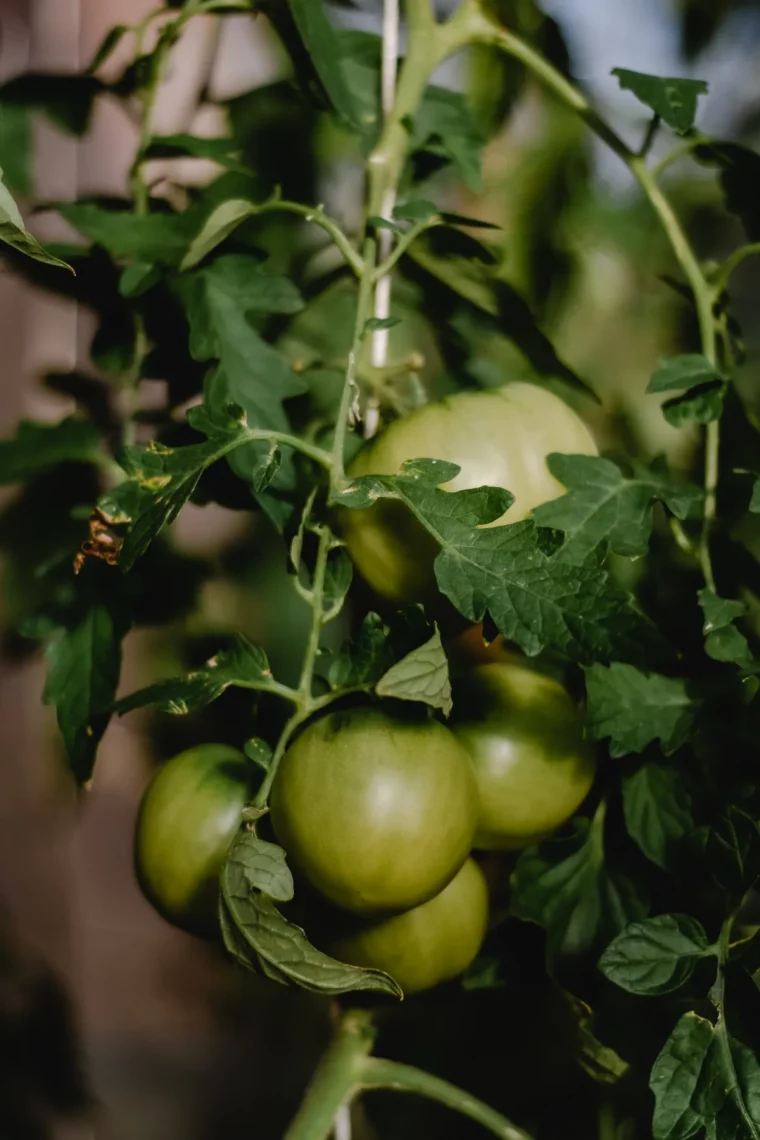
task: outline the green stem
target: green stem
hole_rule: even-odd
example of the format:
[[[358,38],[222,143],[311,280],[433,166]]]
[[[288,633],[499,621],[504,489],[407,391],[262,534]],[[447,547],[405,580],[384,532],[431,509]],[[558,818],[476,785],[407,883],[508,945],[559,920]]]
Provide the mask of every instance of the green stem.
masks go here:
[[[707,137],[700,134],[695,134],[677,146],[668,154],[652,167],[652,173],[655,178],[659,179],[665,170],[676,161],[693,151],[697,146],[705,144],[710,141]]]
[[[322,628],[324,624],[324,590],[327,561],[331,543],[331,534],[328,528],[321,527],[319,533],[319,542],[311,590],[312,596],[312,618],[309,636],[303,660],[299,688],[302,706],[306,710],[311,711],[314,672]]]
[[[713,295],[716,300],[725,292],[730,274],[748,257],[760,254],[760,242],[755,242],[741,247],[728,256],[720,266],[712,283]]]
[[[373,283],[375,283],[391,271],[406,251],[421,234],[443,223],[440,217],[435,216],[416,223],[405,233],[400,238],[389,256],[375,270],[372,276]]]
[[[635,154],[591,106],[585,97],[553,65],[530,46],[508,30],[491,21],[478,5],[477,0],[464,0],[458,14],[460,21],[467,26],[467,40],[471,43],[479,42],[495,46],[521,62],[559,98],[582,117],[596,134],[625,162],[638,182],[656,213],[692,290],[696,308],[703,354],[712,364],[717,366],[717,351],[715,327],[713,316],[713,290],[704,275],[695,254],[671,205],[658,184],[655,175],[647,166],[643,156]],[[720,438],[719,421],[707,424],[705,446],[705,502],[699,550],[700,563],[707,586],[715,588],[710,549],[710,537],[716,513]]]
[[[715,1031],[725,1071],[730,1077],[729,1090],[748,1135],[754,1140],[760,1140],[760,1132],[747,1105],[734,1061],[726,1020],[725,1001],[725,968],[729,961],[730,949],[730,937],[736,914],[732,911],[724,920],[716,945],[718,960],[716,979],[710,995],[718,1014]]]
[[[271,212],[281,212],[297,215],[323,229],[329,236],[357,277],[360,277],[364,269],[364,260],[349,238],[335,221],[325,213],[322,206],[311,207],[303,204],[284,200],[276,197],[255,207],[252,212],[256,215]]]
[[[363,1090],[386,1089],[419,1094],[436,1101],[478,1123],[502,1140],[531,1140],[529,1135],[487,1104],[458,1087],[431,1074],[412,1066],[388,1060],[366,1057],[361,1067],[361,1086]]]

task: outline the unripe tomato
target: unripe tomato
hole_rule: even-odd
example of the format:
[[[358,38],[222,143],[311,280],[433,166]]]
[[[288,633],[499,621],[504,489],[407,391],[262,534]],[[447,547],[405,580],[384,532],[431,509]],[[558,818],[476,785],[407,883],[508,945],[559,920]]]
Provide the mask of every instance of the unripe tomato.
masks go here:
[[[524,847],[545,837],[567,820],[585,799],[595,776],[594,750],[583,737],[583,721],[568,693],[558,682],[518,664],[497,663],[479,666],[455,680],[451,727],[471,756],[479,789],[480,813],[474,847],[488,849],[512,849]]]
[[[309,726],[286,753],[279,766],[270,795],[271,820],[277,837],[295,866],[320,894],[342,909],[364,914],[404,910],[431,898],[452,879],[471,849],[477,815],[477,789],[467,752],[448,729],[426,716],[412,713],[406,718],[378,708],[361,707],[330,713]]]
[[[324,949],[337,959],[354,965],[382,970],[394,977],[406,995],[430,988],[465,971],[478,953],[487,929],[488,917],[488,893],[484,875],[473,859],[468,859],[456,875],[442,891],[426,902],[398,915],[372,922],[355,919],[338,924],[337,929],[323,939]]]
[[[392,423],[359,453],[350,469],[350,475],[397,474],[404,461],[415,458],[443,459],[458,464],[462,471],[444,487],[450,491],[489,485],[508,489],[516,498],[510,510],[493,524],[524,520],[533,508],[564,493],[564,488],[549,472],[545,457],[552,452],[596,454],[596,445],[587,427],[575,412],[554,394],[529,383],[514,382],[496,390],[458,393],[439,403],[431,403]],[[435,591],[433,564],[439,546],[402,503],[382,499],[366,510],[344,510],[340,520],[349,554],[364,579],[383,598],[398,605],[427,600]]]
[[[232,747],[215,743],[201,745],[180,753],[164,764],[151,779],[140,806],[135,833],[135,863],[138,879],[145,895],[164,918],[190,932],[211,936],[217,927],[218,879],[227,851],[240,826],[242,806],[254,795],[257,778],[253,764]]]

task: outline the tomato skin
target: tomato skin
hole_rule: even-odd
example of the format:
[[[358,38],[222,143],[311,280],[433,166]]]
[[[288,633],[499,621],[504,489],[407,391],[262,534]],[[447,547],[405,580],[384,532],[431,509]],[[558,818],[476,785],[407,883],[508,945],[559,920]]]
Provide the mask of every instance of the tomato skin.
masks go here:
[[[583,720],[565,689],[554,680],[516,663],[494,663],[478,666],[454,681],[454,709],[450,725],[470,754],[479,788],[480,816],[474,847],[482,849],[518,849],[544,838],[566,821],[585,799],[595,776],[595,753],[589,742],[583,739]]]
[[[242,806],[252,798],[257,780],[254,767],[238,750],[223,744],[214,743],[196,746],[171,758],[152,777],[141,802],[136,826],[134,856],[138,880],[145,895],[159,913],[170,922],[192,933],[211,937],[217,929],[218,879],[227,851],[240,826]]]
[[[577,414],[558,397],[544,389],[522,382],[515,382],[498,389],[476,392],[461,392],[438,403],[428,404],[390,425],[359,453],[350,469],[350,475],[397,474],[406,459],[435,458],[457,463],[462,471],[444,487],[452,491],[488,485],[505,488],[516,497],[508,512],[490,525],[516,522],[527,517],[533,508],[564,493],[564,488],[549,472],[545,459],[550,452],[596,455],[597,449],[589,430]],[[349,554],[363,578],[379,596],[397,605],[429,600],[436,592],[433,564],[439,546],[402,503],[382,499],[366,510],[343,510],[340,521]]]
[[[271,822],[278,839],[295,866],[318,893],[340,908],[360,914],[374,914],[408,909],[432,897],[448,883],[462,865],[471,848],[477,817],[477,789],[467,754],[451,732],[436,721],[416,713],[404,718],[376,707],[360,707],[328,714],[311,724],[285,754],[278,769],[270,795]]]
[[[400,914],[372,922],[356,920],[343,923],[324,939],[325,951],[338,959],[354,965],[383,970],[396,979],[405,994],[415,993],[451,979],[464,972],[476,956],[484,939],[488,923],[488,892],[484,875],[474,859],[467,859],[456,875],[442,891],[424,903]]]

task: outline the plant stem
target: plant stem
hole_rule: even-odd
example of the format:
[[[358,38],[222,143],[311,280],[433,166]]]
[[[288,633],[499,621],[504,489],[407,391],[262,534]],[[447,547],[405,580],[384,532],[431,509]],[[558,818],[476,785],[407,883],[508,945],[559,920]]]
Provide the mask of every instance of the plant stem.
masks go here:
[[[311,591],[312,597],[312,618],[308,642],[304,656],[299,684],[299,692],[303,708],[311,712],[313,679],[322,628],[324,624],[324,590],[327,561],[331,543],[331,533],[327,527],[321,527],[319,531],[319,542]]]
[[[731,253],[722,263],[712,283],[713,295],[716,300],[720,297],[727,287],[728,280],[733,271],[748,257],[760,254],[760,242],[755,242],[741,247]]]
[[[350,1102],[360,1089],[363,1066],[374,1042],[375,1035],[369,1013],[365,1011],[351,1011],[344,1015],[331,1044],[325,1054],[309,1087],[299,1110],[285,1135],[284,1140],[327,1140],[332,1130],[336,1114],[341,1107]]]
[[[713,316],[713,291],[700,266],[696,256],[672,207],[656,180],[656,176],[647,166],[644,156],[635,154],[589,103],[585,97],[547,60],[513,33],[493,22],[480,8],[476,0],[464,0],[457,16],[467,29],[467,42],[479,42],[497,47],[521,62],[564,102],[581,116],[591,128],[628,166],[657,214],[676,257],[692,290],[696,308],[703,354],[713,365],[717,366],[717,351],[715,327]],[[699,558],[706,583],[711,589],[715,588],[710,549],[710,536],[715,517],[719,464],[720,428],[717,420],[707,425],[705,444],[705,473],[704,478],[705,500],[702,531],[699,546]]]
[[[531,1140],[530,1136],[487,1104],[458,1087],[431,1074],[412,1066],[388,1060],[366,1057],[361,1068],[361,1085],[364,1090],[385,1089],[416,1093],[438,1102],[478,1123],[502,1140]]]
[[[417,222],[400,237],[392,251],[382,263],[378,266],[373,275],[373,279],[378,281],[389,274],[406,251],[420,235],[430,229],[442,224],[442,219],[436,215],[430,218]]]
[[[331,237],[333,242],[357,277],[361,276],[364,266],[362,257],[349,238],[335,221],[324,212],[322,205],[311,207],[300,203],[283,200],[278,197],[273,198],[258,205],[252,206],[251,214],[257,215],[272,212],[283,212],[297,215],[321,228]]]

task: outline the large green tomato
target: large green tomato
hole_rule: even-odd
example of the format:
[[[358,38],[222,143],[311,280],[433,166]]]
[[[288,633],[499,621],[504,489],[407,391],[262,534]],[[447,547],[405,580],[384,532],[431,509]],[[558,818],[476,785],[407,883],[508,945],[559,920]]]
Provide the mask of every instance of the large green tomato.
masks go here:
[[[146,790],[139,810],[135,838],[135,864],[139,882],[148,899],[167,920],[193,933],[211,936],[217,927],[218,879],[228,849],[240,826],[242,806],[252,798],[257,781],[254,765],[235,749],[223,744],[205,744],[190,749],[172,758],[156,772]]]
[[[335,958],[354,965],[382,970],[394,977],[406,995],[429,988],[465,972],[478,953],[487,929],[488,917],[488,894],[485,877],[475,861],[469,858],[456,875],[442,891],[426,902],[398,915],[372,922],[355,919],[337,923],[333,932],[327,932],[323,940],[324,949]]]
[[[361,707],[330,713],[309,726],[282,758],[270,795],[271,821],[278,840],[306,879],[319,893],[337,906],[356,913],[369,914],[406,910],[434,896],[452,879],[470,851],[477,818],[477,788],[467,752],[448,729],[428,717],[412,713],[404,718],[376,708]]]
[[[517,849],[542,839],[566,821],[579,806],[591,787],[596,772],[593,747],[583,738],[583,722],[567,691],[554,680],[516,663],[496,663],[479,666],[454,682],[454,710],[450,726],[471,755],[477,781],[480,801],[480,815],[474,847],[485,849]]]
[[[349,474],[396,474],[407,459],[434,458],[457,463],[462,471],[444,487],[451,491],[487,485],[505,488],[516,497],[511,509],[494,524],[524,520],[533,508],[564,493],[564,488],[549,472],[545,457],[552,452],[596,454],[596,445],[587,427],[574,411],[555,395],[529,383],[515,382],[496,390],[458,393],[439,403],[429,404],[392,423],[356,457]],[[364,579],[379,595],[398,606],[428,599],[435,590],[433,564],[439,546],[402,503],[383,499],[367,510],[344,510],[341,515],[341,526],[350,556]]]

